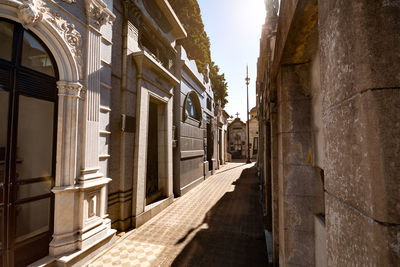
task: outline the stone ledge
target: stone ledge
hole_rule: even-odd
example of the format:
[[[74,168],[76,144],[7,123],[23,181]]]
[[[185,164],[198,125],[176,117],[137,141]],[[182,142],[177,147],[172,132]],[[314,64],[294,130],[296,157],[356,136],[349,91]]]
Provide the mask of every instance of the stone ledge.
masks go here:
[[[181,159],[196,157],[199,157],[204,155],[204,150],[191,150],[189,151],[181,151]]]
[[[168,206],[173,203],[174,199],[174,198],[173,194],[171,196],[151,204],[147,205],[144,212],[136,216],[132,217],[132,224],[135,228],[139,227],[162,211],[163,210]]]

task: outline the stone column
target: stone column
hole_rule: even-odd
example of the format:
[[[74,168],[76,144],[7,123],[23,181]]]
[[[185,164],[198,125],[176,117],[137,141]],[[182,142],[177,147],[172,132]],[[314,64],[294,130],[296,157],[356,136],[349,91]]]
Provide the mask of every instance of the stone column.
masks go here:
[[[319,1],[319,10],[321,70],[321,83],[324,114],[323,121],[326,134],[326,167],[325,171],[327,248],[328,266],[358,265],[363,266],[398,266],[400,262],[400,162],[400,54],[397,49],[400,45],[400,1],[369,1],[365,0],[349,1],[328,1]]]
[[[76,82],[71,82],[57,81],[58,93],[58,118],[57,133],[56,177],[55,186],[52,190],[55,195],[54,220],[54,229],[53,238],[50,244],[50,255],[59,255],[71,251],[75,249],[74,242],[76,242],[76,222],[75,211],[73,208],[75,201],[75,184],[77,175],[78,143],[79,107],[80,99],[84,92],[81,84]]]

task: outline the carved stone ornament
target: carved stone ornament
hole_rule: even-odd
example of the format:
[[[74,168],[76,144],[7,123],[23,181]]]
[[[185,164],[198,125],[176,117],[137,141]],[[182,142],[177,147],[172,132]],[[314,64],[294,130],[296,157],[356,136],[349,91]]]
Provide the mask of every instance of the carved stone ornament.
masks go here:
[[[33,25],[42,20],[43,16],[43,14],[46,10],[42,6],[42,2],[39,0],[22,0],[22,4],[19,6],[18,17],[21,21],[24,27],[28,27]]]
[[[55,12],[56,13],[48,13],[47,19],[56,29],[63,37],[68,44],[73,54],[77,64],[80,78],[82,76],[82,66],[81,34],[75,29],[75,25],[66,21],[66,20],[62,18],[60,14]]]
[[[272,17],[277,16],[279,9],[279,1],[277,0],[267,0],[266,2],[267,16]]]
[[[108,23],[113,23],[115,19],[115,15],[110,11],[104,3],[103,1],[99,0],[100,1],[87,0],[87,16],[88,16],[91,23],[97,27],[100,27]]]
[[[78,68],[79,76],[82,77],[82,62],[81,39],[81,34],[75,29],[75,25],[64,20],[58,12],[52,11],[46,7],[43,1],[39,0],[22,0],[22,3],[19,7],[18,17],[19,17],[24,27],[28,28],[29,27],[34,25],[43,19],[45,19],[52,24],[57,31],[67,43],[76,61]],[[73,0],[66,0],[71,2],[75,0]]]
[[[80,98],[85,94],[85,90],[84,89],[80,83],[70,82],[58,81],[57,83],[58,91],[58,95],[61,96],[71,97]]]

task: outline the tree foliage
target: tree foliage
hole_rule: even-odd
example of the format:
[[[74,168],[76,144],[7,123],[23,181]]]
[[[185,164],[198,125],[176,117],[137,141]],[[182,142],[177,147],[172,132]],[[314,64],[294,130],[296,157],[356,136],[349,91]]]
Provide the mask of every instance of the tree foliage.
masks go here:
[[[212,61],[211,60],[210,67],[210,78],[212,85],[215,97],[216,100],[220,100],[222,108],[224,108],[227,102],[227,95],[228,97],[227,88],[228,86],[224,76],[224,73],[220,74],[219,73],[219,67]]]
[[[215,100],[220,100],[223,108],[227,102],[227,83],[223,74],[219,73],[220,69],[211,59],[210,44],[210,40],[206,32],[205,32],[200,10],[197,0],[170,0],[169,2],[174,10],[185,29],[187,33],[187,38],[178,41],[185,49],[189,58],[194,59],[200,73],[205,73],[208,64],[210,70],[209,74],[215,97]]]

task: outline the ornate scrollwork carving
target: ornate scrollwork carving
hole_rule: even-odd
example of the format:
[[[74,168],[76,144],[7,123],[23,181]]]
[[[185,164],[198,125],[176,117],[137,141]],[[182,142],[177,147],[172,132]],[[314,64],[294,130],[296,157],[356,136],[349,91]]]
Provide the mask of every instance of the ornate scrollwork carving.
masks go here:
[[[62,18],[60,14],[55,12],[56,13],[47,13],[47,19],[56,29],[63,37],[70,47],[71,51],[74,55],[78,68],[79,72],[79,76],[82,77],[82,63],[81,38],[81,34],[75,29],[75,25],[66,21],[66,20]]]
[[[22,23],[26,28],[34,25],[40,21],[44,19],[51,23],[54,27],[67,43],[71,50],[78,66],[79,76],[82,77],[82,63],[81,40],[81,34],[75,29],[75,25],[64,20],[59,13],[50,10],[50,8],[46,7],[43,1],[39,0],[22,0],[22,3],[19,7],[18,16]],[[76,0],[65,0],[68,2],[73,2]]]

